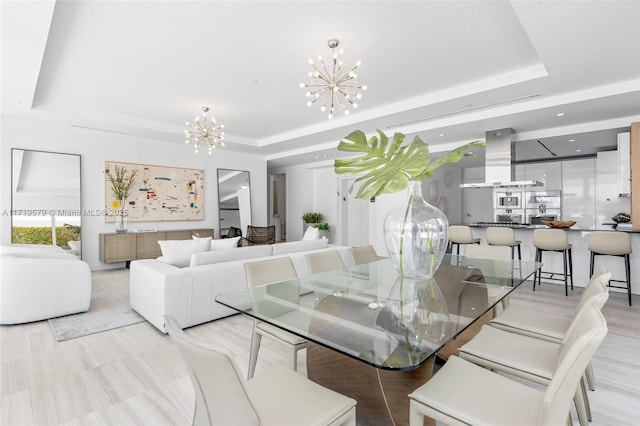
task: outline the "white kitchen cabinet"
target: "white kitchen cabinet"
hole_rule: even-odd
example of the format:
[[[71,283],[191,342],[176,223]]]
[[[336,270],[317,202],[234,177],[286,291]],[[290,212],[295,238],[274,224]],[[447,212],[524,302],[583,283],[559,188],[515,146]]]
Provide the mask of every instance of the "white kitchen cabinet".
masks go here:
[[[561,171],[562,169],[560,161],[551,161],[547,162],[544,162],[525,164],[525,180],[537,180],[544,183],[544,189],[549,190],[561,190]]]
[[[596,164],[596,198],[595,202],[596,214],[596,229],[612,229],[607,225],[603,225],[603,223],[612,223],[611,218],[619,212],[629,213],[630,205],[630,201],[628,197],[619,197],[618,192],[618,150],[597,153]]]
[[[595,179],[595,158],[589,158],[586,159],[561,161],[561,169],[562,177],[562,216],[561,220],[567,220],[576,221],[575,228],[590,229],[595,229],[595,200],[596,196]]]
[[[617,144],[618,148],[617,153],[617,184],[618,188],[617,190],[619,195],[628,196],[631,192],[631,178],[630,155],[630,132],[626,132],[617,134]]]

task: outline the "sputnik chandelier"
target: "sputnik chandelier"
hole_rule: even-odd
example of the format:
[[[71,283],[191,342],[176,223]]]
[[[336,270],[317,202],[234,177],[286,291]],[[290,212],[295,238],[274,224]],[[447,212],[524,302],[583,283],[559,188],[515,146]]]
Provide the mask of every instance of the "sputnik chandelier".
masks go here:
[[[310,83],[301,83],[300,87],[309,89],[306,93],[307,98],[311,98],[307,103],[307,107],[319,100],[321,104],[320,109],[323,113],[328,110],[328,118],[332,120],[334,112],[342,112],[346,115],[350,114],[349,107],[357,108],[356,100],[362,97],[360,90],[365,91],[368,86],[358,84],[356,80],[357,76],[355,70],[362,64],[358,60],[355,65],[349,69],[342,60],[343,49],[335,51],[339,44],[339,39],[328,39],[328,45],[332,50],[332,56],[326,60],[318,54],[318,65],[314,64],[313,58],[308,60],[313,70],[308,74],[311,79]]]
[[[217,125],[215,118],[211,117],[209,120],[207,117],[208,107],[204,106],[202,108],[202,119],[198,116],[196,116],[193,123],[186,122],[188,129],[185,130],[186,144],[193,143],[195,153],[199,153],[199,147],[206,147],[210,156],[212,154],[212,150],[218,146],[224,146],[223,140],[224,138],[223,125]]]

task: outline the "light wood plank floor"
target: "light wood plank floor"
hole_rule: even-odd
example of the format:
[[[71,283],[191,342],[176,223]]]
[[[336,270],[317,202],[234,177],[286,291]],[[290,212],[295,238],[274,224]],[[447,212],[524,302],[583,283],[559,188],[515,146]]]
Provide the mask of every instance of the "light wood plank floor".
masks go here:
[[[0,424],[5,425],[190,425],[194,401],[194,394],[185,368],[177,351],[166,337],[146,322],[63,342],[53,340],[47,321],[0,328],[1,359]],[[609,334],[593,360],[597,384],[597,391],[589,393],[594,418],[591,425],[640,425],[640,297],[634,297],[635,306],[628,307],[625,295],[613,293],[603,310],[609,326]],[[249,345],[252,321],[245,317],[238,315],[188,329],[189,334],[227,349],[234,357],[243,371],[247,370]],[[571,312],[580,294],[579,288],[566,298],[561,285],[545,284],[534,293],[528,283],[518,289],[511,298],[511,303],[534,306],[542,311]],[[256,372],[278,361],[288,362],[289,351],[264,338]],[[301,350],[298,370],[305,375],[305,353]]]

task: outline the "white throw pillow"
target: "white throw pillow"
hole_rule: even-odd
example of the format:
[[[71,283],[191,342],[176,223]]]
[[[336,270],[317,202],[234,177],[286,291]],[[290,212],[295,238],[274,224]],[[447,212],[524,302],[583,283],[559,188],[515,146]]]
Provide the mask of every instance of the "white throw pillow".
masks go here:
[[[216,239],[212,239],[210,245],[210,250],[217,250],[224,249],[237,248],[238,241],[242,237],[238,236],[239,237],[228,238]]]
[[[308,227],[304,234],[302,239],[303,241],[308,240],[314,240],[319,239],[319,229],[316,227],[312,226]]]
[[[163,260],[167,263],[181,267],[188,266],[191,258],[191,254],[209,251],[211,243],[211,237],[201,238],[193,240],[163,240],[157,241],[161,248]]]

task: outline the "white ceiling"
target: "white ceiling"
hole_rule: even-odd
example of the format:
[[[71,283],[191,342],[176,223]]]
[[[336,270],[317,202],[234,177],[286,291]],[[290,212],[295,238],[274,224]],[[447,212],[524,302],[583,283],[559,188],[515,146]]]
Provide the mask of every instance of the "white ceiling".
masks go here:
[[[332,160],[338,141],[357,128],[371,134],[376,128],[421,136],[437,153],[468,141],[484,139],[485,131],[513,127],[520,159],[537,158],[538,140],[561,155],[577,155],[566,141],[574,137],[585,153],[615,144],[614,134],[640,118],[640,1],[322,1],[1,1],[2,27],[2,115],[123,133],[167,143],[184,143],[184,122],[192,120],[204,105],[209,106],[219,122],[225,124],[225,149],[264,155],[271,166]],[[353,114],[328,120],[316,105],[309,108],[299,83],[308,81],[308,58],[331,53],[326,40],[339,38],[347,65],[362,60],[358,80],[369,87]],[[186,146],[184,155],[195,155]]]

